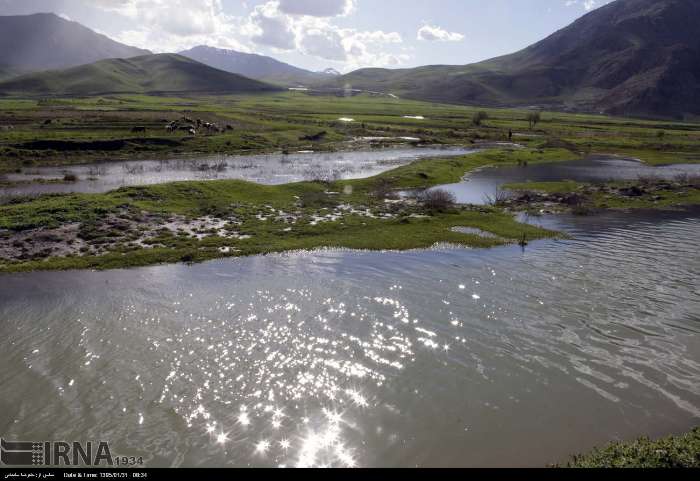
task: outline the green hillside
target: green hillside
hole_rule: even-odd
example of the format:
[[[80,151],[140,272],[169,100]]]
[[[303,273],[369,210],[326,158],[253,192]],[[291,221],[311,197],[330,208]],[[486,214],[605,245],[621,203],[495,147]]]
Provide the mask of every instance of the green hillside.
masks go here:
[[[0,81],[7,80],[14,77],[18,76],[21,72],[19,70],[12,67],[2,66],[0,66]]]
[[[328,85],[338,88],[349,86],[356,89],[387,92],[415,99],[474,105],[538,107],[551,109],[609,113],[619,115],[688,118],[700,115],[700,26],[697,19],[700,14],[700,3],[696,0],[617,0],[590,13],[547,38],[517,53],[467,66],[429,66],[403,70],[363,69],[341,77]]]
[[[218,70],[175,54],[160,54],[124,59],[105,60],[91,64],[63,70],[43,72],[21,76],[0,83],[0,95],[11,96],[83,96],[116,93],[231,93],[257,92],[275,90],[275,87],[237,75]]]

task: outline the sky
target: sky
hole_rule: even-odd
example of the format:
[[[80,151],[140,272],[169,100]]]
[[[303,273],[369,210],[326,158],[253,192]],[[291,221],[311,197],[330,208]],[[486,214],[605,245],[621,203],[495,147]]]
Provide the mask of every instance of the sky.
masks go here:
[[[52,12],[79,23],[121,42],[156,52],[177,52],[200,44],[271,56],[294,65],[312,70],[331,68],[346,72],[365,67],[403,68],[439,64],[467,64],[514,52],[542,39],[593,9],[612,0],[233,0],[0,0],[0,15],[20,15],[41,12]]]

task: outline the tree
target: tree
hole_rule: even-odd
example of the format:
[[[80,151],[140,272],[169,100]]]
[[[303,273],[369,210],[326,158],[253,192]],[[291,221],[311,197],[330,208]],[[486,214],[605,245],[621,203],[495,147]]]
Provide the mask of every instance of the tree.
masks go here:
[[[472,119],[472,121],[475,126],[481,126],[484,121],[489,119],[489,117],[487,113],[483,111],[478,111],[480,112],[475,113]]]
[[[541,116],[540,112],[533,112],[528,114],[527,119],[528,120],[531,131],[541,120]]]

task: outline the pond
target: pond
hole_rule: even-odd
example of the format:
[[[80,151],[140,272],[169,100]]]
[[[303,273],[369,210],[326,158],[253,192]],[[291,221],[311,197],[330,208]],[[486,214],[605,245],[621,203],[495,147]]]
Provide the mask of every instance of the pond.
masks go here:
[[[0,276],[0,430],[6,438],[33,440],[109,440],[114,454],[144,456],[148,466],[451,466],[545,466],[612,440],[685,432],[700,420],[700,259],[696,242],[700,237],[700,209],[663,213],[613,213],[592,217],[541,217],[532,221],[571,232],[571,240],[536,242],[523,251],[517,246],[478,251],[445,247],[404,253],[368,253],[331,250],[218,261],[195,266],[175,265],[102,272],[55,272]]]
[[[239,156],[219,156],[143,161],[121,161],[69,166],[25,168],[19,173],[4,175],[4,181],[18,183],[8,187],[0,187],[0,196],[10,196],[67,193],[101,193],[127,186],[156,184],[180,181],[225,179],[237,179],[270,185],[276,185],[309,180],[353,179],[370,177],[423,158],[457,156],[479,151],[474,149],[438,147],[412,148],[407,147],[345,152],[321,153],[308,152],[304,153]],[[66,176],[75,176],[76,181],[62,182]]]

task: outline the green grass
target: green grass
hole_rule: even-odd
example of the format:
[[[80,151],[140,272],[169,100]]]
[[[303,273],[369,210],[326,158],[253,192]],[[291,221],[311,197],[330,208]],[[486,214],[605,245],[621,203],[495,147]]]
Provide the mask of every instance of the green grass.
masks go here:
[[[668,437],[654,441],[646,437],[630,443],[613,443],[603,448],[594,450],[591,454],[576,456],[567,465],[571,468],[700,468],[700,427],[684,435]]]
[[[143,210],[192,216],[201,215],[208,208],[225,207],[235,203],[246,203],[254,205],[270,205],[277,208],[287,208],[295,201],[295,197],[310,192],[322,193],[328,191],[339,192],[338,201],[369,204],[374,202],[369,196],[377,186],[384,183],[392,190],[429,188],[433,186],[459,182],[468,172],[481,167],[500,165],[512,165],[524,158],[534,161],[553,161],[561,159],[565,152],[557,151],[544,152],[526,151],[489,150],[475,154],[443,159],[424,159],[367,179],[339,181],[327,185],[313,182],[296,183],[277,186],[269,186],[238,180],[225,180],[201,182],[181,182],[141,187],[128,187],[104,194],[49,195],[25,202],[19,201],[0,207],[0,229],[23,230],[41,227],[55,227],[63,223],[95,219],[119,207],[136,207]]]
[[[355,148],[345,142],[358,137],[418,137],[426,142],[453,145],[470,145],[474,142],[506,140],[511,129],[515,134],[514,141],[534,149],[561,148],[583,154],[616,154],[634,157],[653,165],[700,161],[700,123],[639,120],[601,116],[544,112],[540,123],[532,130],[526,119],[528,111],[508,109],[485,109],[490,118],[477,128],[471,121],[473,114],[482,109],[365,95],[352,97],[314,96],[299,91],[255,95],[221,95],[152,96],[140,94],[116,94],[88,97],[70,97],[46,99],[0,98],[0,125],[14,125],[13,131],[0,131],[0,170],[10,171],[29,165],[63,164],[129,158],[158,157],[185,154],[231,154],[273,152],[286,149],[326,151]],[[215,135],[199,135],[193,138],[184,133],[166,134],[163,120],[174,120],[183,116],[202,118],[222,125],[231,124],[235,130]],[[91,142],[110,140],[125,140],[123,147],[117,151],[34,148],[36,140]],[[309,142],[302,138],[324,131],[328,133],[321,141]],[[146,126],[147,133],[131,133],[133,126]],[[353,117],[357,122],[347,124],[337,121],[341,117]],[[404,115],[423,115],[425,120],[405,119]],[[49,125],[42,125],[47,118],[57,120]],[[162,145],[160,141],[173,142],[177,145]]]
[[[123,246],[95,256],[4,263],[3,270],[142,265],[186,259],[200,260],[222,256],[219,247],[237,248],[235,256],[328,246],[367,249],[410,249],[445,242],[481,247],[520,240],[523,234],[536,238],[553,234],[521,226],[497,209],[454,209],[449,212],[425,213],[417,207],[405,208],[390,221],[346,215],[339,222],[313,225],[308,220],[341,202],[383,213],[387,208],[373,197],[381,189],[410,190],[457,182],[468,172],[488,165],[519,165],[575,159],[589,154],[612,153],[632,155],[652,164],[700,161],[700,124],[626,119],[614,117],[543,112],[541,122],[532,130],[526,120],[527,111],[507,109],[486,109],[489,118],[478,128],[470,122],[477,108],[364,95],[349,97],[313,96],[298,91],[254,95],[188,96],[128,94],[42,99],[0,98],[0,126],[11,125],[15,128],[0,130],[0,174],[29,166],[62,165],[92,161],[168,157],[205,154],[239,154],[301,150],[330,151],[370,146],[347,142],[360,137],[418,137],[428,144],[467,145],[506,140],[511,129],[523,150],[490,150],[458,158],[422,160],[370,179],[336,182],[329,185],[305,183],[271,187],[235,181],[189,182],[159,186],[126,188],[109,194],[53,196],[21,200],[0,207],[0,229],[19,231],[35,228],[53,228],[70,223],[93,225],[106,216],[135,211],[192,218],[213,214],[242,216],[242,229],[254,237],[248,240],[209,238],[202,241],[168,238],[157,248],[145,250]],[[190,136],[184,133],[166,134],[164,124],[187,116],[234,127],[221,134]],[[283,232],[285,225],[258,222],[255,215],[268,206],[281,210],[298,209],[299,197],[310,205],[299,210],[301,219],[291,232]],[[668,200],[634,199],[636,206],[654,206],[696,202],[694,192],[681,199],[671,192]],[[452,233],[454,226],[476,227],[500,235],[502,240]],[[625,198],[596,198],[596,206],[624,207]],[[323,139],[311,142],[302,138],[325,132]],[[134,126],[146,127],[146,133],[131,133]],[[355,123],[338,122],[339,117],[354,117]],[[422,115],[425,120],[405,119],[404,115]],[[340,193],[330,197],[327,191]]]
[[[329,184],[307,182],[276,186],[267,186],[236,180],[200,182],[183,182],[143,187],[131,187],[104,194],[52,195],[13,203],[0,207],[0,231],[23,232],[38,228],[51,229],[76,222],[89,231],[110,215],[129,219],[145,213],[162,216],[178,215],[190,219],[212,216],[219,218],[235,217],[241,223],[235,229],[252,237],[248,239],[234,239],[212,235],[201,240],[165,233],[152,243],[161,247],[150,249],[134,248],[125,240],[102,255],[91,255],[7,261],[0,265],[0,271],[9,272],[59,269],[132,267],[166,262],[199,261],[222,257],[241,256],[326,247],[377,250],[404,250],[430,247],[440,242],[473,247],[491,247],[520,241],[524,237],[530,240],[555,236],[560,234],[516,222],[512,215],[495,208],[479,207],[457,207],[432,212],[417,204],[401,204],[393,206],[373,196],[379,186],[400,189],[422,188],[445,183],[457,182],[468,170],[487,165],[516,163],[523,157],[543,161],[557,158],[556,153],[489,151],[456,158],[424,160],[368,179],[341,181]],[[376,217],[347,213],[336,221],[314,224],[313,217],[327,215],[339,204],[351,205],[358,210],[369,209]],[[272,210],[297,213],[298,221],[291,226],[284,221],[274,219],[260,220],[258,215]],[[452,232],[454,227],[472,227],[499,236],[495,238]],[[232,253],[221,253],[223,247],[235,249]],[[99,234],[108,238],[122,233]],[[388,213],[392,218],[377,218]]]
[[[222,255],[218,247],[232,247],[229,240],[213,238],[202,241],[170,239],[165,238],[158,240],[168,244],[166,248],[132,250],[119,249],[102,256],[66,257],[0,265],[0,272],[17,272],[39,270],[89,269],[105,269],[135,267],[164,263],[185,262],[199,262],[224,257],[257,255],[299,250],[309,250],[323,247],[368,250],[404,250],[428,248],[438,243],[444,243],[479,248],[493,247],[520,240],[524,234],[530,240],[555,236],[555,233],[517,223],[511,216],[496,212],[473,212],[466,210],[458,210],[448,213],[440,214],[406,223],[401,220],[391,221],[370,221],[357,217],[345,217],[342,222],[332,223],[319,227],[302,227],[289,234],[281,232],[281,226],[247,226],[246,231],[254,234],[253,240],[236,242],[232,245],[239,251],[231,255]],[[459,226],[475,227],[501,236],[503,240],[456,233],[449,229]]]
[[[566,194],[579,193],[589,198],[586,203],[591,207],[598,209],[656,209],[671,208],[694,205],[700,205],[700,189],[697,185],[693,186],[682,186],[674,185],[670,188],[649,191],[639,196],[628,196],[619,194],[619,189],[643,186],[640,181],[618,182],[612,182],[600,184],[589,184],[570,181],[563,181],[559,182],[532,182],[507,184],[501,187],[506,190],[528,192],[540,192],[548,194]]]
[[[176,54],[159,54],[142,56],[126,59],[110,59],[63,70],[33,73],[14,78],[0,83],[0,92],[12,95],[49,97],[54,96],[79,96],[100,95],[116,93],[150,93],[211,92],[224,92],[231,93],[273,91],[278,89],[260,82],[212,68]]]

